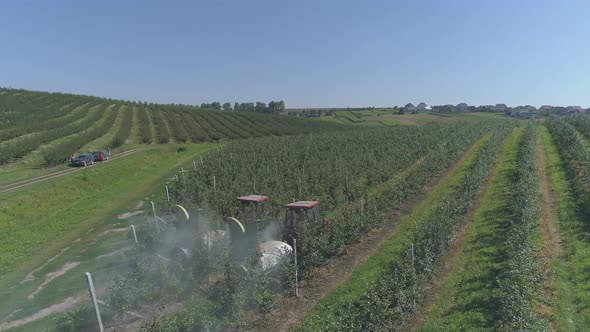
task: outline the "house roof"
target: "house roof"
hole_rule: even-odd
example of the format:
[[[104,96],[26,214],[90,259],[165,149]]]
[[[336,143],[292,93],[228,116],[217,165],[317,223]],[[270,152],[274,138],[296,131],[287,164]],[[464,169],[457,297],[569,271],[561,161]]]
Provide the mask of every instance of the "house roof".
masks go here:
[[[268,196],[258,195],[248,195],[246,196],[238,197],[238,200],[243,203],[258,203],[269,200],[269,198]]]
[[[584,109],[580,106],[569,106],[566,108],[570,109],[574,109],[580,111],[581,111]]]
[[[319,202],[317,201],[297,201],[299,202],[290,203],[285,205],[286,208],[293,209],[310,209],[315,207],[319,205]]]

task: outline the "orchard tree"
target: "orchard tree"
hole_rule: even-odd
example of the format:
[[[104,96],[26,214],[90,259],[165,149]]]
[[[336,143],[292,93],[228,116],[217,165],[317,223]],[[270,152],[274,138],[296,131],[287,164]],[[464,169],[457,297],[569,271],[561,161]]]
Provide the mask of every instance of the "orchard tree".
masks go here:
[[[268,106],[270,114],[271,113],[279,113],[285,110],[284,102],[282,101],[277,102],[275,101],[271,101],[270,103],[269,101],[269,106]]]
[[[265,112],[267,111],[267,107],[265,103],[261,102],[256,102],[255,111],[260,113]]]
[[[244,111],[250,112],[254,112],[255,110],[255,104],[253,103],[243,103]]]
[[[214,102],[210,104],[204,103],[201,104],[201,108],[205,108],[212,109],[221,110],[221,106],[220,102]]]

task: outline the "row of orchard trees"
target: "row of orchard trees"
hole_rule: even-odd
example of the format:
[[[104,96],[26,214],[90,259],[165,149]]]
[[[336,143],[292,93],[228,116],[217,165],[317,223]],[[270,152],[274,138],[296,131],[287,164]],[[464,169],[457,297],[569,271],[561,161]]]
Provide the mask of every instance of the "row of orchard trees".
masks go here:
[[[232,104],[229,102],[225,102],[222,106],[222,104],[218,102],[208,103],[204,103],[199,106],[202,108],[228,111],[247,112],[272,113],[276,114],[285,111],[285,106],[284,101],[271,101],[267,104],[263,102],[259,102],[253,103],[254,102],[241,103],[235,102],[232,109]]]
[[[561,118],[553,118],[546,122],[547,127],[557,144],[563,149],[561,152],[571,164],[571,168],[576,172],[584,185],[590,185],[590,154],[585,144],[585,140],[580,131],[585,133],[590,134],[590,117],[586,116],[579,116],[565,119]],[[581,131],[576,130],[577,127]]]
[[[365,233],[385,221],[393,210],[398,209],[436,174],[451,166],[473,142],[483,137],[488,139],[477,160],[468,170],[467,178],[453,198],[441,205],[438,210],[444,217],[434,213],[424,226],[416,230],[417,256],[420,271],[430,271],[433,257],[441,255],[453,234],[453,227],[468,208],[492,165],[499,146],[512,127],[511,123],[493,121],[469,126],[461,124],[445,125],[433,125],[417,128],[375,129],[345,133],[336,133],[283,138],[266,138],[236,142],[199,160],[189,174],[179,174],[179,179],[170,189],[172,201],[196,208],[208,206],[217,216],[231,216],[236,214],[235,196],[250,194],[265,194],[270,196],[274,215],[280,215],[283,204],[296,200],[319,199],[322,215],[328,218],[330,224],[309,222],[298,225],[298,242],[302,245],[298,256],[300,276],[310,277],[314,267],[323,263],[357,240]],[[191,322],[205,325],[214,323],[217,312],[201,302],[194,307],[190,304],[182,314],[147,327],[146,331],[160,331]],[[238,289],[225,289],[221,294],[239,294]],[[409,290],[400,282],[395,290]],[[342,325],[342,330],[351,330],[354,325]],[[231,315],[237,318],[235,301]]]
[[[434,275],[434,267],[439,258],[447,251],[455,235],[458,226],[471,207],[475,198],[484,184],[506,135],[511,131],[512,125],[497,127],[480,149],[475,151],[475,160],[467,162],[463,169],[459,169],[460,179],[459,183],[436,199],[432,206],[426,212],[410,220],[413,226],[398,237],[390,239],[397,242],[385,245],[388,259],[382,260],[378,268],[372,271],[371,280],[351,280],[353,285],[341,290],[319,306],[315,315],[310,316],[303,324],[302,331],[347,331],[352,330],[383,331],[391,330],[412,313],[426,286]]]
[[[176,143],[217,141],[223,139],[237,139],[273,135],[280,136],[342,129],[342,125],[331,123],[289,118],[276,115],[284,109],[284,101],[271,101],[268,105],[262,102],[252,103],[236,103],[233,109],[238,112],[218,112],[211,109],[221,109],[220,103],[204,104],[199,107],[187,105],[161,104],[117,100],[87,96],[8,89],[0,89],[0,165],[16,161],[35,151],[40,151],[47,165],[53,165],[65,162],[71,155],[82,152],[80,148],[101,135],[110,135],[111,139],[104,143],[103,149],[119,147],[127,142],[138,142],[142,144],[178,142]],[[223,109],[232,110],[231,104],[225,103]]]
[[[563,185],[555,185],[559,195],[559,206],[558,221],[561,238],[561,248],[560,257],[567,259],[567,263],[563,265],[568,267],[567,277],[572,286],[572,303],[576,303],[574,313],[566,326],[580,330],[590,326],[590,307],[586,304],[590,303],[590,280],[587,273],[590,269],[590,247],[588,222],[590,213],[590,164],[590,152],[588,148],[588,139],[590,139],[590,115],[580,115],[571,117],[559,118],[554,118],[546,123],[548,129],[555,144],[555,149],[561,158],[564,174],[560,175],[566,181],[567,188],[563,189]]]
[[[53,165],[61,163],[68,159],[73,153],[79,150],[88,143],[106,134],[112,127],[116,119],[121,106],[122,105],[111,105],[111,106],[103,108],[96,112],[96,119],[92,119],[86,123],[81,131],[75,135],[64,139],[42,151],[43,158],[48,165]]]
[[[278,216],[283,204],[297,200],[320,200],[322,212],[331,220],[329,233],[320,225],[312,225],[300,231],[306,236],[300,242],[305,249],[301,254],[301,267],[304,272],[325,261],[342,250],[347,245],[359,239],[361,235],[384,220],[387,213],[398,208],[435,174],[450,166],[471,142],[500,125],[492,121],[468,126],[461,124],[398,128],[394,130],[378,129],[284,138],[269,138],[236,142],[226,148],[211,153],[199,163],[190,176],[171,187],[171,194],[175,200],[189,206],[208,206],[221,216],[232,216],[235,212],[235,197],[247,194],[264,194],[269,196]]]
[[[331,220],[328,229],[325,223],[303,223],[298,230],[302,251],[298,252],[299,271],[307,278],[312,268],[332,257],[372,228],[386,220],[389,213],[398,208],[434,176],[453,164],[472,143],[494,131],[502,131],[503,125],[492,121],[468,126],[461,124],[359,130],[346,133],[316,133],[291,137],[267,137],[235,141],[195,162],[189,173],[186,168],[169,187],[171,206],[178,203],[188,208],[192,218],[204,211],[209,215],[200,220],[220,221],[223,216],[236,216],[236,196],[248,194],[265,194],[270,196],[273,215],[282,215],[283,204],[293,200],[316,199],[321,202],[322,214]],[[170,318],[149,322],[142,331],[218,330],[243,327],[244,314],[253,312],[268,313],[276,296],[293,289],[293,263],[287,259],[282,267],[283,277],[277,280],[252,265],[245,269],[234,265],[222,248],[208,250],[207,246],[196,245],[187,266],[159,256],[155,230],[140,229],[139,251],[130,253],[130,274],[115,278],[104,297],[105,315],[119,315],[150,302],[187,300],[185,308]],[[63,317],[57,331],[82,330],[79,323],[92,320],[92,310],[86,307]],[[200,222],[192,219],[187,225],[195,225]],[[212,257],[211,251],[221,253]],[[474,174],[473,183],[478,181]]]
[[[536,236],[540,222],[541,208],[541,197],[539,185],[539,175],[537,169],[537,143],[535,125],[529,125],[525,130],[518,146],[518,157],[511,184],[511,189],[513,193],[513,200],[510,211],[512,218],[509,229],[506,233],[506,255],[507,265],[498,277],[500,292],[501,304],[499,327],[504,330],[515,331],[541,331],[546,329],[545,322],[537,315],[534,302],[536,295],[539,291],[541,280],[541,267],[542,263]]]

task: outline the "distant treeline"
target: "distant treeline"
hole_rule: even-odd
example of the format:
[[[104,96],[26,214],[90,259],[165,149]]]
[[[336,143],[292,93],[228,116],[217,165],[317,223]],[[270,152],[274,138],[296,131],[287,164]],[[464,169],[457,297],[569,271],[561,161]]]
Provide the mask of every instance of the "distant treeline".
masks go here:
[[[283,101],[271,101],[267,104],[263,102],[257,102],[241,103],[235,102],[233,108],[232,107],[231,103],[227,102],[222,105],[220,102],[215,102],[208,104],[203,102],[200,106],[201,108],[210,109],[229,111],[249,112],[270,113],[279,113],[285,110],[285,105]]]

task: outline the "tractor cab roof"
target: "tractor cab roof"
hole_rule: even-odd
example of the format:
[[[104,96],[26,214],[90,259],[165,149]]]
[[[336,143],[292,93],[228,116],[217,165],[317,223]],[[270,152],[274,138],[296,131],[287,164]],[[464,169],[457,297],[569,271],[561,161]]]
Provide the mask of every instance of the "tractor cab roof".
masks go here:
[[[320,202],[316,201],[297,201],[299,202],[290,203],[284,206],[287,208],[290,209],[304,209],[308,210],[318,206]]]
[[[248,195],[246,196],[238,197],[238,199],[240,202],[241,203],[258,203],[265,202],[269,200],[269,198],[268,196],[258,195]]]

